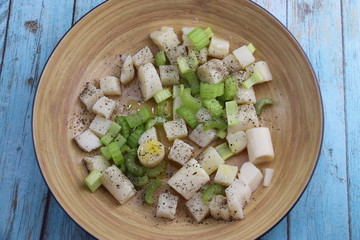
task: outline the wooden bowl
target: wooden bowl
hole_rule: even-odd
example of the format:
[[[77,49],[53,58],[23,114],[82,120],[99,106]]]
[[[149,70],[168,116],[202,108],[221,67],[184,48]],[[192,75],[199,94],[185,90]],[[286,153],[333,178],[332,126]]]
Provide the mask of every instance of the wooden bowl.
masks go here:
[[[67,213],[82,227],[97,238],[108,239],[253,239],[262,235],[282,219],[296,202],[304,190],[312,174],[317,161],[322,140],[323,118],[321,98],[314,73],[304,53],[293,37],[280,23],[264,10],[249,1],[241,0],[200,1],[194,0],[151,0],[139,1],[127,0],[117,1],[113,0],[103,4],[87,15],[73,27],[61,41],[49,60],[43,72],[36,96],[33,116],[33,133],[37,157],[43,175],[54,196]],[[102,187],[92,194],[84,187],[83,180],[88,173],[80,161],[85,154],[80,151],[72,139],[75,134],[88,126],[91,115],[86,115],[78,96],[86,82],[95,80],[109,74],[119,74],[119,54],[133,54],[146,45],[156,49],[148,37],[150,32],[158,29],[164,25],[174,27],[178,33],[183,26],[211,27],[216,35],[230,40],[232,49],[251,42],[257,47],[255,58],[268,61],[274,76],[274,81],[254,87],[258,97],[272,97],[276,103],[261,116],[261,123],[271,129],[276,156],[272,163],[261,165],[260,168],[271,167],[275,169],[275,176],[270,187],[260,187],[253,196],[254,200],[245,208],[245,219],[241,221],[225,222],[208,219],[202,224],[193,223],[180,207],[178,219],[171,221],[155,219],[153,209],[142,205],[140,196],[122,206]],[[245,152],[239,159],[247,157]]]

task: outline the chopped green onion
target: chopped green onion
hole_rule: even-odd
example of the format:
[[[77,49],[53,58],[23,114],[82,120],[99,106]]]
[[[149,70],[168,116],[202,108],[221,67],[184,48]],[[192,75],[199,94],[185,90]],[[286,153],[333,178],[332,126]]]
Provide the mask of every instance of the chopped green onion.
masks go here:
[[[131,131],[131,129],[124,116],[120,116],[122,117],[116,117],[115,120],[121,127],[121,134],[126,138],[130,135]]]
[[[139,111],[133,114],[126,116],[125,118],[127,122],[131,128],[134,128],[146,122],[151,118],[151,114],[150,113],[146,107],[142,107]]]
[[[150,178],[154,178],[158,176],[165,171],[166,167],[166,163],[165,161],[161,161],[159,164],[152,168],[144,168],[145,170],[145,174]]]
[[[160,180],[154,180],[150,182],[145,191],[145,200],[149,205],[153,205],[154,204],[154,200],[153,195],[156,190],[162,185],[162,181]]]
[[[205,122],[203,126],[203,128],[205,131],[216,128],[217,129],[221,130],[225,130],[226,129],[228,125],[224,119],[220,118],[214,118],[216,119],[211,119]]]
[[[108,145],[114,138],[112,134],[108,132],[109,133],[107,133],[102,137],[100,138],[100,142],[104,145]]]
[[[254,105],[256,112],[257,115],[260,115],[262,112],[263,108],[267,106],[267,105],[271,105],[273,104],[273,100],[269,98],[263,98],[259,100],[254,104]]]
[[[159,51],[155,56],[155,65],[158,67],[162,65],[165,65],[166,63],[166,57],[164,51]]]
[[[219,138],[224,139],[227,135],[227,131],[225,130],[218,129],[216,134]]]
[[[192,71],[190,71],[184,75],[189,85],[190,85],[192,95],[193,94],[198,94],[200,91],[200,83],[197,77],[196,72]]]
[[[191,89],[187,88],[186,87],[183,91],[182,96],[181,94],[181,99],[184,106],[196,112],[202,107],[202,104],[200,100],[195,98],[191,95]]]
[[[232,100],[233,100],[236,95],[238,87],[237,79],[235,77],[231,76],[230,76],[226,78],[224,84],[224,94],[222,97],[222,99],[227,101]]]
[[[171,113],[167,108],[166,110],[167,102],[168,101],[164,101],[159,103],[158,104],[156,110],[156,112],[157,116],[158,116],[168,119],[171,117]]]
[[[154,118],[149,120],[146,124],[146,130],[150,129],[155,126],[161,125],[167,121],[164,117],[157,116]]]
[[[133,184],[136,187],[143,187],[147,185],[149,181],[149,179],[147,175],[142,176],[138,177],[134,176],[130,174],[128,174],[129,179]]]
[[[110,160],[112,157],[109,151],[108,152],[108,147],[101,147],[100,150],[100,152],[106,160]]]
[[[254,74],[250,76],[247,80],[242,83],[242,86],[247,89],[248,89],[254,85],[260,83],[264,82],[263,81],[263,78],[261,74],[257,72],[254,73]]]
[[[171,98],[172,95],[169,89],[165,89],[158,91],[154,96],[155,101],[158,103],[162,102],[169,98]]]
[[[224,94],[224,83],[210,84],[201,82],[200,85],[200,97],[205,99],[214,98],[221,96]]]
[[[184,89],[184,85],[182,84],[178,85],[174,85],[173,88],[173,92],[172,97],[175,98],[178,96],[182,96],[181,95]]]
[[[238,119],[238,106],[236,101],[234,100],[232,101],[230,101],[226,102],[226,109],[227,121],[229,126],[234,126],[239,124],[240,123]]]
[[[202,201],[206,203],[210,202],[212,198],[216,195],[221,195],[225,196],[225,187],[221,185],[217,184],[213,184],[205,189],[202,194]]]
[[[141,166],[137,165],[135,161],[137,157],[137,152],[135,151],[129,151],[125,156],[125,164],[128,171],[128,172],[137,177],[144,176],[143,169]]]
[[[199,124],[196,117],[196,112],[184,106],[181,107],[177,109],[176,108],[176,113],[181,117],[188,123],[191,128],[194,128]]]
[[[257,50],[256,49],[252,43],[249,43],[247,46],[248,50],[252,53],[253,53]]]
[[[126,153],[127,153],[132,149],[127,145],[126,144],[122,146],[121,145],[120,149],[123,154]]]
[[[221,117],[223,113],[223,111],[222,107],[219,102],[215,99],[206,99],[204,100],[203,101],[203,105],[209,110],[213,117]]]
[[[113,142],[109,144],[107,148],[112,157],[112,159],[115,165],[118,166],[124,163],[124,158],[122,154],[119,145],[115,142]]]
[[[234,154],[230,149],[227,143],[225,143],[227,142],[223,143],[215,147],[215,148],[221,157],[225,160],[226,160],[234,155]]]
[[[203,48],[209,45],[210,41],[209,39],[211,38],[213,34],[210,28],[207,28],[205,32],[203,29],[198,28],[194,28],[190,33],[186,35],[193,44],[196,50],[199,51]]]
[[[131,148],[135,148],[139,146],[138,142],[141,136],[146,130],[144,126],[142,125],[140,125],[131,133],[127,140],[127,146],[128,144]]]
[[[120,134],[118,134],[113,141],[114,142],[115,142],[120,146],[118,147],[122,147],[127,141],[127,139],[123,136]]]
[[[91,192],[93,192],[97,189],[102,185],[101,180],[102,173],[99,170],[95,169],[85,178],[84,182],[87,186]]]

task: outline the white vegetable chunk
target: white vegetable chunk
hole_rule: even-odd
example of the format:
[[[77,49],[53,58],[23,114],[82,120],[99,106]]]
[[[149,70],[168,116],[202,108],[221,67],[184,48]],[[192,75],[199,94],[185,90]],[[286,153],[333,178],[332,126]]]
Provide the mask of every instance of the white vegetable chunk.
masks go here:
[[[170,86],[175,85],[179,83],[179,74],[178,67],[175,65],[162,65],[158,67],[160,68],[159,69],[161,82],[163,86]]]
[[[168,155],[168,158],[182,165],[184,165],[191,157],[193,153],[194,148],[189,144],[179,139],[175,139]]]
[[[240,72],[233,73],[232,76],[236,77],[238,85],[238,87],[236,95],[236,100],[238,104],[251,103],[255,104],[256,102],[256,98],[254,89],[251,87],[248,89],[243,87],[242,84],[247,79],[249,75],[244,71],[238,71]]]
[[[252,64],[246,68],[246,70],[249,76],[256,72],[261,74],[261,77],[262,75],[264,81],[269,81],[273,80],[273,77],[271,72],[268,66],[267,62],[263,61],[260,61],[253,64]]]
[[[247,145],[246,133],[243,131],[237,131],[239,132],[232,133],[228,133],[228,136],[227,134],[226,139],[228,143],[230,149],[234,154],[238,154],[239,153],[245,149]]]
[[[239,124],[234,126],[229,126],[228,129],[228,133],[234,133],[240,131],[245,131],[251,128],[255,128],[259,127],[259,121],[253,104],[241,104],[243,105],[239,105],[238,116]]]
[[[161,81],[156,69],[152,63],[147,63],[139,68],[138,71],[138,76],[140,85],[140,89],[143,97],[145,101],[149,100],[151,98],[159,91],[163,89]]]
[[[194,52],[196,57],[197,57],[198,61],[200,65],[206,63],[207,61],[208,52],[208,48],[206,47],[203,48],[199,51],[198,51],[193,47],[188,47],[188,54],[191,54],[189,53]]]
[[[193,46],[193,44],[189,38],[188,39],[186,35],[187,35],[195,28],[193,27],[186,27],[182,28],[183,35],[182,33],[183,45],[186,46]]]
[[[253,163],[254,164],[258,164],[271,161],[274,157],[274,151],[272,143],[271,136],[269,128],[264,127],[260,127],[258,128],[253,128],[246,131],[247,140],[248,144],[247,145],[247,149],[249,157],[249,161]]]
[[[134,79],[135,74],[135,70],[133,65],[133,61],[131,55],[128,55],[125,60],[122,66],[120,78],[120,80],[122,84],[126,84],[130,82]]]
[[[181,98],[181,96],[178,96],[174,98],[173,103],[173,120],[178,120],[182,119],[176,112],[176,110],[182,106],[183,106]]]
[[[241,180],[239,179],[235,179],[232,183],[225,191],[228,198],[231,197],[235,197],[240,200],[241,204],[242,207],[244,208],[246,204],[250,201],[252,193],[250,187]]]
[[[230,44],[229,41],[213,36],[211,39],[208,51],[208,54],[209,56],[221,59],[228,55],[229,51]]]
[[[187,56],[186,47],[184,46],[177,46],[165,52],[166,56],[168,59],[171,65],[178,65],[177,62],[177,58],[180,56]]]
[[[100,79],[100,88],[106,96],[107,95],[121,95],[121,89],[120,82],[119,78],[118,78],[114,76],[107,76]]]
[[[239,179],[249,186],[251,190],[251,192],[254,192],[259,186],[263,178],[263,176],[260,171],[255,165],[250,162],[245,162],[242,166],[240,170],[239,177]]]
[[[228,72],[230,72],[230,73],[239,71],[241,67],[239,62],[236,57],[232,54],[230,54],[223,58],[222,60]]]
[[[157,128],[153,127],[149,129],[144,132],[140,137],[138,142],[139,144],[140,145],[145,142],[151,139],[153,139],[157,141],[158,141],[156,130],[156,129]]]
[[[236,176],[238,172],[238,167],[225,164],[220,164],[218,167],[217,172],[214,179],[214,182],[225,186],[230,186],[236,177]]]
[[[108,119],[110,118],[116,106],[116,102],[115,101],[104,96],[105,97],[101,97],[93,106],[92,111],[95,113]]]
[[[210,212],[209,209],[209,205],[203,201],[202,200],[202,192],[197,192],[191,199],[186,202],[186,204],[185,204],[193,218],[198,222],[202,221]]]
[[[238,197],[232,195],[230,196],[226,195],[227,201],[229,212],[230,217],[231,217],[234,219],[244,219],[243,207],[241,201]]]
[[[244,69],[249,65],[255,62],[255,58],[248,48],[245,45],[233,51],[233,55],[237,58],[242,68]]]
[[[209,205],[210,212],[213,218],[218,219],[228,220],[230,219],[230,215],[226,197],[225,197],[221,195],[215,195],[210,202]]]
[[[159,217],[168,219],[172,220],[175,219],[176,209],[179,197],[173,195],[169,193],[164,193],[159,195],[158,202],[156,210],[156,217]]]
[[[89,128],[93,133],[99,137],[100,137],[104,136],[107,132],[110,126],[112,121],[105,118],[101,116],[98,115],[97,114],[91,123],[89,127]]]
[[[74,139],[78,145],[81,149],[87,152],[91,152],[91,151],[96,149],[102,146],[102,144],[97,136],[88,129],[87,130],[80,134],[75,137]]]
[[[201,166],[195,159],[191,159],[168,180],[169,185],[186,199],[188,200],[192,198],[201,187],[207,183],[210,179],[209,175],[206,172]]]
[[[180,43],[176,34],[174,31],[174,29],[170,27],[163,27],[159,30],[161,31],[155,31],[150,34],[150,37],[155,44],[159,49],[163,51],[167,51],[179,45]]]
[[[212,116],[210,112],[207,108],[201,108],[196,114],[197,121],[200,123],[203,123],[211,119],[212,117]]]
[[[187,136],[188,134],[188,132],[185,121],[182,119],[178,119],[180,120],[175,120],[166,122],[163,124],[168,140],[172,141],[177,138],[183,138]]]
[[[150,63],[153,63],[154,61],[154,57],[149,47],[147,46],[145,47],[135,54],[132,58],[133,63],[138,70],[140,66]]]
[[[197,71],[197,75],[200,80],[200,81],[212,84],[223,82],[226,75],[227,77],[228,73],[228,72],[222,61],[218,59],[213,59],[198,67]]]
[[[92,156],[84,157],[84,159],[83,160],[89,172],[94,171],[92,170],[97,170],[101,172],[103,172],[106,168],[110,167],[110,163],[101,155],[96,155]]]
[[[217,131],[213,129],[207,130],[208,131],[203,130],[203,124],[199,124],[192,132],[189,136],[190,139],[197,144],[202,147],[204,147],[211,143],[211,142],[217,138],[216,132]]]
[[[86,86],[79,96],[80,99],[86,107],[88,111],[92,112],[92,108],[96,101],[100,98],[104,96],[103,91],[102,93],[101,89],[97,89],[93,84],[89,83],[87,83]]]
[[[211,174],[218,169],[219,165],[223,164],[225,163],[223,159],[219,154],[214,147],[210,146],[204,150],[197,158],[197,159],[201,166],[209,175]]]
[[[103,172],[103,174],[101,179],[102,183],[105,187],[120,203],[120,204],[124,204],[135,195],[136,191],[133,185],[129,179],[123,174],[119,168],[114,165],[113,165],[109,167]]]
[[[263,182],[263,186],[270,186],[274,171],[275,170],[270,168],[266,168],[264,169],[263,170],[264,179]]]

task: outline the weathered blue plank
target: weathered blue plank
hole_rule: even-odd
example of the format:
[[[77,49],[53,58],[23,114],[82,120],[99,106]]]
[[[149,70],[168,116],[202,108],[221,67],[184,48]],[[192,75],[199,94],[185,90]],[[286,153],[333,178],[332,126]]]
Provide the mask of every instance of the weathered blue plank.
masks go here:
[[[325,132],[321,156],[314,175],[306,191],[289,215],[290,239],[349,239],[347,210],[347,197],[346,160],[344,105],[342,51],[341,2],[336,0],[327,1],[317,0],[289,0],[288,8],[288,25],[290,30],[300,42],[310,59],[318,78],[324,103],[325,117]]]
[[[359,112],[360,100],[359,94],[360,84],[358,74],[358,69],[360,65],[360,22],[359,17],[360,5],[360,1],[344,0],[342,9],[343,23],[344,56],[345,86],[346,111],[345,112],[346,116],[347,138],[348,183],[349,211],[350,235],[352,239],[360,239],[360,167],[359,160],[360,152],[359,143],[360,135],[359,131],[360,127],[360,116]]]
[[[94,8],[100,4],[106,1],[107,0],[76,0],[74,15],[74,23],[76,22],[87,13]]]
[[[0,210],[1,214],[0,223],[0,236],[4,239],[36,239],[40,237],[45,204],[48,192],[37,165],[32,143],[31,124],[32,107],[34,95],[40,72],[57,41],[71,25],[73,1],[43,1],[13,0],[8,28],[2,72],[0,78],[0,122],[0,155]],[[47,26],[57,26],[52,29]]]
[[[5,49],[5,43],[6,31],[8,23],[10,6],[10,0],[0,0],[0,74],[1,72],[3,58],[3,54]]]

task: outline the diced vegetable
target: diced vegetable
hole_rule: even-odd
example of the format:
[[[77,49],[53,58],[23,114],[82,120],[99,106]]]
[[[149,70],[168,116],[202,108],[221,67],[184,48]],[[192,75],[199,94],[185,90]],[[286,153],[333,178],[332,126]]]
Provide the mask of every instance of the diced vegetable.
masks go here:
[[[204,123],[203,128],[205,131],[216,128],[217,129],[224,130],[226,129],[228,125],[224,119],[220,118],[213,118]]]
[[[210,146],[202,152],[197,158],[201,166],[209,175],[211,174],[218,169],[218,167],[220,164],[224,164],[224,160],[219,154],[214,147]]]
[[[150,63],[152,64],[154,62],[154,58],[152,53],[149,47],[147,46],[146,46],[138,52],[132,57],[133,63],[138,70],[140,67],[141,66],[146,65]]]
[[[171,116],[171,112],[169,110],[169,106],[167,101],[163,101],[159,103],[158,102],[156,109],[156,114],[158,117],[162,117],[166,119],[169,119]]]
[[[225,196],[225,187],[221,185],[217,184],[213,184],[205,189],[202,194],[202,201],[206,203],[210,202],[215,195],[220,195]]]
[[[146,130],[144,126],[142,125],[140,125],[131,133],[127,140],[127,142],[126,144],[128,145],[132,148],[136,148],[138,145],[139,140],[141,136]]]
[[[248,184],[244,183],[243,181],[239,179],[235,179],[232,183],[225,191],[226,192],[227,198],[232,197],[234,197],[240,200],[241,202],[242,207],[246,207],[245,206],[251,199],[252,192]]]
[[[219,102],[215,99],[206,99],[202,101],[204,106],[205,107],[209,110],[213,117],[221,117],[223,115],[223,111],[222,107]]]
[[[169,89],[164,89],[162,90],[161,90],[154,95],[154,98],[157,103],[163,102],[164,101],[169,98],[171,98],[172,95]]]
[[[119,78],[118,78],[114,76],[108,76],[100,79],[100,88],[106,96],[107,95],[121,95],[121,91],[120,82]]]
[[[175,65],[163,65],[159,67],[160,77],[161,82],[163,86],[171,86],[179,83],[179,74],[178,67]]]
[[[212,37],[213,33],[212,33],[210,28],[209,28],[205,31],[199,28],[194,28],[190,33],[186,35],[187,37],[193,44],[196,49],[196,50],[200,51],[200,50],[208,45],[209,45],[210,41],[209,39]]]
[[[87,83],[86,86],[79,96],[80,99],[83,103],[86,106],[87,110],[91,112],[92,110],[93,105],[97,102],[98,99],[104,96],[104,94],[101,89],[97,89],[93,84],[89,83]]]
[[[198,112],[197,110],[196,117],[198,122],[203,123],[210,120],[212,117],[212,116],[209,110],[203,107],[204,108],[201,108]]]
[[[186,47],[181,45],[181,46],[174,47],[167,51],[166,50],[166,55],[171,65],[177,65],[177,58],[181,56],[187,56]]]
[[[124,158],[122,154],[119,145],[115,142],[113,142],[109,144],[107,148],[108,148],[108,150],[111,155],[113,161],[115,165],[120,166],[118,165],[124,164]]]
[[[160,142],[156,140],[152,139],[149,140],[141,144],[138,148],[137,153],[140,163],[144,166],[152,168],[159,164],[164,158],[165,156],[165,149],[164,145]]]
[[[106,160],[110,160],[112,157],[110,153],[111,152],[109,152],[107,147],[101,147],[100,150],[100,152],[102,155]]]
[[[264,82],[264,79],[260,73],[256,72],[250,76],[247,80],[242,83],[242,86],[247,89],[248,89],[254,85],[257,84]]]
[[[122,66],[121,71],[120,80],[122,84],[126,84],[130,82],[134,79],[135,73],[134,65],[133,64],[133,60],[131,56],[132,55],[128,55]]]
[[[127,152],[131,151],[131,149],[128,145],[124,144],[124,145],[120,147],[120,149],[122,153],[122,154],[129,153]]]
[[[168,158],[182,165],[184,165],[191,157],[193,153],[194,148],[190,145],[179,139],[175,139],[168,155]]]
[[[239,71],[241,67],[239,62],[236,57],[232,54],[228,54],[223,60],[222,58],[222,61],[228,72],[230,72],[230,73]]]
[[[238,87],[237,80],[235,77],[231,76],[227,77],[226,77],[224,85],[224,94],[222,97],[222,99],[226,101],[233,100],[236,95]]]
[[[224,78],[228,75],[228,72],[224,64],[221,60],[215,59],[213,59],[198,67],[197,71],[197,75],[200,80],[200,81],[205,82],[211,84],[223,82]]]
[[[111,133],[107,133],[107,134],[100,138],[101,143],[104,145],[108,145],[113,139],[114,138],[112,134]]]
[[[144,168],[145,170],[145,174],[150,178],[154,178],[158,176],[163,173],[166,169],[166,163],[165,161],[161,161],[159,164],[152,168]]]
[[[122,117],[117,117],[115,118],[115,122],[119,124],[121,127],[121,134],[126,138],[128,138],[131,132],[131,129],[125,118],[126,117],[120,116]]]
[[[263,176],[260,171],[253,163],[249,162],[245,162],[242,166],[240,170],[240,172],[238,178],[250,187],[252,193],[253,192],[260,186]]]
[[[263,108],[269,105],[272,105],[273,103],[272,99],[268,98],[263,98],[259,100],[254,105],[256,112],[257,115],[260,115],[262,112]]]
[[[158,140],[156,131],[155,127],[153,127],[151,128],[146,130],[141,136],[138,142],[139,144],[140,145],[145,142],[151,139],[153,139],[157,141]]]
[[[86,177],[84,182],[87,186],[91,192],[93,192],[97,189],[102,185],[101,180],[102,173],[98,170],[94,169],[95,170],[92,170],[90,174]]]
[[[119,134],[114,138],[113,142],[117,143],[119,147],[122,147],[127,141],[127,139],[123,136],[120,134]]]
[[[146,107],[142,107],[140,110],[133,114],[129,115],[125,117],[126,121],[130,127],[130,128],[134,128],[140,125],[145,123],[151,118],[151,114]]]
[[[144,99],[146,101],[153,97],[155,93],[163,89],[161,81],[156,69],[155,68],[152,64],[153,63],[147,63],[147,64],[140,66],[138,70],[138,75],[140,87],[141,92]]]
[[[253,54],[256,50],[256,49],[252,43],[249,43],[247,46],[248,50]]]
[[[204,99],[209,99],[218,97],[223,95],[224,93],[224,83],[210,84],[204,83],[200,83],[200,97]]]
[[[185,57],[181,56],[177,58],[177,62],[181,73],[184,74],[188,73],[190,71],[194,71],[198,65],[199,63],[196,56],[194,52],[190,52],[187,57]]]
[[[182,106],[176,110],[176,113],[188,123],[191,128],[195,128],[198,124],[194,111],[184,106]]]
[[[150,182],[145,191],[145,200],[147,204],[152,205],[154,204],[154,200],[153,196],[156,190],[162,185],[162,181],[160,180],[154,180]]]
[[[218,129],[216,133],[216,136],[220,137],[218,138],[224,139],[227,135],[227,131],[225,130]]]
[[[183,35],[182,33],[183,45],[186,46],[193,46],[193,43],[188,39],[186,35],[190,33],[194,28],[192,27],[188,28],[190,27],[186,27],[182,28]]]
[[[154,127],[155,126],[163,125],[167,120],[166,119],[166,118],[158,116],[154,117],[154,118],[149,120],[146,124],[146,129],[148,130]]]
[[[109,119],[113,112],[116,106],[116,105],[115,101],[104,96],[104,97],[99,98],[94,105],[93,104],[92,110],[94,113],[104,117],[107,119]]]
[[[184,75],[186,79],[189,84],[191,89],[191,93],[194,94],[198,94],[200,91],[200,83],[195,72],[196,71],[190,71],[185,74]]]
[[[233,55],[237,58],[242,68],[246,68],[249,65],[255,62],[255,58],[249,49],[245,45],[233,51]]]
[[[227,54],[228,56],[230,45],[229,41],[213,36],[211,39],[208,51],[208,55],[216,58],[223,59]]]
[[[197,144],[202,147],[204,147],[209,144],[214,140],[216,139],[216,130],[212,129],[205,131],[203,128],[203,124],[199,124],[192,132],[189,136],[189,138]]]
[[[78,145],[81,149],[87,152],[91,152],[93,150],[98,148],[102,145],[98,137],[88,129],[82,133],[76,136],[74,139]]]
[[[129,173],[129,178],[131,182],[132,182],[135,187],[143,187],[147,185],[149,181],[149,179],[147,175],[142,176],[138,177],[134,176],[130,174]]]
[[[164,123],[164,129],[166,133],[166,135],[169,141],[173,141],[175,139],[179,138],[183,138],[187,136],[188,134],[188,132],[185,121],[182,119],[178,120],[175,120]]]
[[[168,219],[172,220],[175,219],[176,209],[179,197],[173,195],[169,193],[164,193],[159,195],[158,202],[156,210],[156,217],[159,217]]]
[[[209,208],[208,203],[204,203],[202,200],[202,194],[201,192],[197,192],[191,199],[186,202],[186,204],[185,204],[193,218],[198,222],[202,221],[209,213]]]
[[[173,98],[175,98],[182,95],[182,93],[184,89],[184,85],[182,84],[178,85],[174,85],[173,88],[173,95],[172,93]]]
[[[254,128],[259,127],[259,121],[254,107],[253,104],[241,104],[243,105],[239,105],[238,118],[240,124],[233,126],[229,126],[228,129],[228,133],[234,133],[240,131],[245,131],[251,128]]]
[[[230,149],[227,143],[225,143],[227,142],[223,143],[215,147],[216,150],[223,159],[226,160],[234,155],[232,151]]]
[[[251,75],[257,72],[258,73],[263,77],[263,81],[271,81],[273,78],[272,74],[267,63],[268,62],[263,61],[259,61],[251,65],[246,68],[246,73],[247,71],[248,75]]]
[[[243,208],[245,205],[242,201],[242,197],[239,188],[240,188],[242,183],[237,179],[225,190],[230,216],[234,219],[244,219]],[[250,193],[251,195],[251,190]]]
[[[143,176],[144,174],[143,169],[141,166],[137,165],[135,161],[137,156],[136,153],[136,151],[129,151],[125,156],[125,164],[128,172],[133,175],[137,177]]]
[[[172,27],[163,27],[159,30],[161,31],[155,31],[150,34],[150,37],[160,50],[167,51],[174,47],[178,46],[180,43],[177,36]]]
[[[264,169],[263,170],[264,179],[263,182],[263,186],[270,186],[271,181],[273,176],[274,170],[275,169],[270,168],[266,168]]]
[[[230,101],[226,102],[226,109],[227,121],[229,126],[234,126],[239,124],[240,123],[238,119],[238,106],[236,102],[237,101]]]
[[[274,152],[269,128],[264,127],[261,127],[257,128],[253,128],[246,131],[247,143],[247,148],[249,159],[250,162],[254,164],[258,164],[271,161],[274,157]]]
[[[198,51],[193,47],[188,47],[188,53],[194,52],[198,60],[199,64],[205,64],[203,63],[207,62],[208,50],[209,49],[205,47],[199,51]]]
[[[229,133],[226,137],[229,147],[234,154],[240,153],[242,151],[246,148],[247,144],[246,135],[244,131],[240,131],[233,133]]]
[[[225,197],[221,195],[215,195],[210,202],[209,205],[210,212],[213,218],[218,219],[228,220],[230,219],[230,215],[226,197]]]
[[[103,172],[106,168],[110,166],[110,164],[103,156],[99,155],[95,155],[93,156],[89,156],[84,158],[83,161],[84,161],[87,168],[89,172],[92,172],[93,170],[97,170],[101,172]]]
[[[175,97],[173,101],[172,112],[173,110],[173,120],[178,120],[182,119],[176,112],[177,109],[183,106],[181,99],[181,96],[177,96],[179,97]]]
[[[160,52],[156,53],[155,58],[155,66],[157,67],[161,67],[159,66],[165,65],[167,60],[166,61],[166,56],[164,52],[165,51],[158,51]]]
[[[225,164],[220,164],[217,170],[217,172],[214,179],[214,182],[225,186],[230,186],[231,184],[234,180],[235,179],[238,172],[238,167]]]
[[[107,132],[112,122],[112,121],[100,116],[96,115],[92,122],[91,123],[89,127],[90,130],[99,137],[100,137],[104,136]]]

